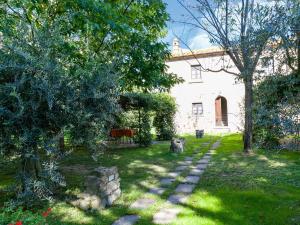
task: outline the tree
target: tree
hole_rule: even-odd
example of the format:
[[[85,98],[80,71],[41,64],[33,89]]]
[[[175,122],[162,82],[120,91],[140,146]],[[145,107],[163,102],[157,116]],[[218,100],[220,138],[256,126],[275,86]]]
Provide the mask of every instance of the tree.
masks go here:
[[[239,79],[243,81],[245,88],[245,100],[244,104],[245,112],[244,143],[244,151],[248,152],[252,149],[253,123],[252,113],[253,107],[253,82],[255,78],[255,73],[258,67],[259,61],[270,44],[278,34],[284,13],[284,7],[276,3],[265,3],[254,0],[225,1],[217,0],[196,0],[196,4],[191,6],[180,0],[177,0],[182,7],[187,11],[193,22],[183,22],[205,31],[209,35],[211,42],[223,48],[226,53],[234,64],[238,70],[238,74],[225,67],[215,72],[224,71],[234,75]],[[212,68],[208,70],[214,71]]]
[[[165,45],[158,41],[167,17],[164,6],[160,0],[138,1],[126,0],[112,1],[83,1],[79,0],[53,1],[5,0],[0,3],[0,29],[1,33],[0,62],[0,153],[6,157],[13,156],[15,162],[20,162],[20,175],[21,179],[16,188],[18,205],[24,204],[30,207],[38,199],[48,199],[52,194],[53,188],[58,184],[64,185],[63,177],[58,173],[58,161],[63,155],[58,148],[58,139],[65,130],[70,134],[72,145],[83,145],[94,152],[102,149],[97,143],[105,139],[116,115],[119,111],[118,101],[120,92],[126,89],[139,89],[147,82],[147,90],[168,88],[177,81],[177,77],[167,74],[162,63],[168,55]],[[136,41],[140,43],[131,48]],[[145,52],[137,58],[141,51]],[[158,23],[153,23],[154,18]],[[159,50],[153,53],[153,49]]]

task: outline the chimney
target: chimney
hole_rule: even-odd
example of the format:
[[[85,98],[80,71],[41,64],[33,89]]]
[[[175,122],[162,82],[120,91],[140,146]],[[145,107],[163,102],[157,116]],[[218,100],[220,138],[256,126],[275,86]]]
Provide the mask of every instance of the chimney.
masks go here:
[[[181,53],[180,52],[180,44],[178,39],[176,38],[174,38],[173,41],[172,49],[172,53],[177,54]]]

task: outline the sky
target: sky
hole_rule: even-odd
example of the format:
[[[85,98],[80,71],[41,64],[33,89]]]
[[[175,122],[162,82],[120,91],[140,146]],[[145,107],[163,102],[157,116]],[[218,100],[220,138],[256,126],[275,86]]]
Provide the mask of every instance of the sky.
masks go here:
[[[176,1],[178,0],[163,0],[167,5],[167,11],[170,15],[171,19],[172,20],[167,23],[168,27],[168,33],[164,40],[165,41],[169,44],[171,49],[172,44],[172,40],[177,36],[184,42],[188,45],[190,49],[194,50],[195,49],[207,48],[212,46],[206,33],[196,28],[192,28],[191,26],[186,26],[177,22],[171,22],[174,21],[186,21],[186,17],[187,13],[183,7]],[[184,45],[185,44],[181,42],[180,44],[182,48],[188,48],[188,47]]]

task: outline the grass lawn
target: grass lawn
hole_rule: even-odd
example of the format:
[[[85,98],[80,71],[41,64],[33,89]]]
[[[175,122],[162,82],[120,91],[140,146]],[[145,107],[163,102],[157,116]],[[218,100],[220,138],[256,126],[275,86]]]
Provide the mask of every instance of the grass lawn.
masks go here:
[[[212,160],[212,164],[203,175],[200,182],[187,203],[179,206],[182,210],[174,224],[187,225],[193,225],[226,224],[231,225],[264,224],[277,225],[300,224],[300,153],[284,152],[278,154],[258,151],[249,156],[244,156],[241,151],[242,143],[240,135],[230,135],[222,137],[222,142]],[[90,170],[98,166],[118,166],[121,180],[122,197],[116,202],[114,206],[99,212],[88,213],[78,209],[62,201],[57,202],[51,206],[53,210],[50,216],[49,224],[76,225],[80,224],[97,225],[109,225],[119,217],[129,214],[139,214],[141,218],[136,225],[151,225],[153,214],[166,205],[165,201],[179,183],[188,172],[182,174],[172,186],[161,196],[150,196],[156,199],[155,205],[148,209],[143,211],[129,209],[129,205],[137,199],[146,196],[149,187],[157,185],[160,178],[177,166],[177,162],[192,154],[195,148],[199,148],[201,142],[213,142],[220,137],[207,136],[202,139],[196,139],[192,137],[187,137],[186,151],[180,155],[170,154],[169,149],[169,143],[160,143],[147,148],[123,149],[111,150],[101,157],[98,163],[93,162],[86,152],[80,149],[76,151],[62,162],[61,166],[68,184],[67,194],[82,192],[84,179]],[[7,167],[0,171],[0,188],[6,187],[11,181],[14,169]],[[198,160],[211,146],[203,147],[197,157]]]

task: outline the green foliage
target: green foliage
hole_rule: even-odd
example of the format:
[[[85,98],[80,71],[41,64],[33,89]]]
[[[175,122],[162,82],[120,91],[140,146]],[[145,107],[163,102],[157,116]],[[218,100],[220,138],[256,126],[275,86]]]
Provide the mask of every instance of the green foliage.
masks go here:
[[[154,119],[153,124],[156,129],[157,136],[158,140],[171,140],[172,138],[175,134],[174,119],[176,111],[176,106],[175,99],[169,95],[161,93],[162,94],[156,94],[155,97],[156,102],[155,107],[155,115]]]
[[[141,110],[140,114],[139,123],[139,127],[137,136],[138,142],[141,146],[147,146],[151,145],[152,140],[151,129],[151,123],[150,112],[147,110]]]
[[[276,74],[276,75],[267,77],[256,86],[254,94],[255,99],[254,116],[255,143],[262,147],[269,149],[279,147],[279,143],[280,139],[286,136],[294,137],[299,136],[299,119],[298,121],[300,94],[300,82],[299,78],[296,74],[284,75]]]
[[[161,0],[130,1],[126,0],[110,1],[84,1],[80,0],[50,1],[8,0],[0,3],[0,32],[1,36],[0,59],[0,155],[11,156],[20,164],[20,176],[15,188],[17,200],[15,206],[26,204],[31,207],[40,199],[51,199],[53,189],[66,184],[58,171],[58,163],[63,154],[58,147],[59,138],[66,132],[70,135],[70,142],[74,145],[83,145],[94,152],[102,149],[97,143],[106,138],[109,129],[119,109],[118,104],[119,91],[130,90],[141,90],[145,91],[169,88],[180,80],[175,75],[166,73],[165,59],[170,55],[166,45],[160,41],[164,34],[163,30],[168,16]],[[141,120],[145,128],[141,134],[144,138],[144,144],[149,143],[149,113],[142,113]]]
[[[151,130],[152,126],[156,129],[157,136],[158,140],[170,140],[175,134],[174,122],[174,118],[176,111],[176,104],[174,98],[166,93],[127,93],[122,96],[121,100],[121,104],[126,112],[119,115],[118,119],[117,126],[122,127],[126,127],[137,128],[138,132],[136,139],[136,141],[142,145],[146,146],[151,144]],[[153,117],[153,124],[152,124],[151,117]]]
[[[113,118],[113,114],[118,110],[117,103],[118,89],[116,85],[117,74],[112,63],[103,64],[104,54],[100,57],[85,50],[88,45],[82,45],[84,40],[88,39],[88,35],[82,35],[77,39],[68,37],[65,31],[65,21],[74,22],[73,18],[68,21],[64,15],[58,14],[50,21],[48,17],[51,10],[41,3],[10,1],[8,8],[4,7],[0,14],[3,40],[0,57],[0,147],[1,155],[8,156],[13,156],[15,160],[21,163],[20,168],[19,179],[15,187],[16,200],[11,204],[15,206],[24,205],[31,208],[41,199],[51,199],[54,189],[58,186],[65,185],[64,179],[58,171],[58,160],[63,156],[58,147],[58,140],[64,130],[68,130],[71,134],[72,143],[85,145],[91,150],[97,150],[96,140],[102,139],[107,134],[107,129]]]
[[[23,210],[20,208],[18,208],[18,209],[14,211],[9,209],[7,209],[1,212],[0,215],[0,224],[6,225],[9,224],[14,224],[19,221],[23,223],[21,224],[28,225],[39,225],[44,224],[47,222],[45,217],[41,216],[43,215],[39,213],[34,213],[28,210]]]

